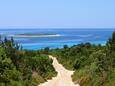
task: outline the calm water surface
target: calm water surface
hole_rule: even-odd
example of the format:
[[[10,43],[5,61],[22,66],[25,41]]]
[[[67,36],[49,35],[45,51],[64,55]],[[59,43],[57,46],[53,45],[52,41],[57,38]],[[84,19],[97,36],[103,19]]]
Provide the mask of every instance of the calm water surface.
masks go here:
[[[110,37],[111,37],[112,32],[115,31],[115,29],[93,29],[93,27],[91,31],[91,29],[0,29],[0,34],[11,35],[15,34],[19,34],[23,33],[21,34],[27,33],[36,34],[34,33],[39,34],[59,34],[62,36],[51,36],[35,37],[14,37],[14,40],[18,42],[22,45],[24,49],[39,49],[47,47],[54,48],[60,48],[64,46],[62,45],[66,45],[65,44],[70,46],[81,43],[89,42],[97,44],[105,44],[107,39]]]

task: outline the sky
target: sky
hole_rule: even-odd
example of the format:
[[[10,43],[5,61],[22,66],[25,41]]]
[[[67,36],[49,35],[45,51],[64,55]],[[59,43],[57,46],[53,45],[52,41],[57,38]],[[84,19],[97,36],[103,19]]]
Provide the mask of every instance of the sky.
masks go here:
[[[0,28],[115,28],[115,0],[0,0]]]

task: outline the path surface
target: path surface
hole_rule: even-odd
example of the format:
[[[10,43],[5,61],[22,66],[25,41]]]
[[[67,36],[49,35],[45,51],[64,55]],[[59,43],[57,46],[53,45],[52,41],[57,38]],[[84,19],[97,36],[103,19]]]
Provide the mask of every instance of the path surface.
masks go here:
[[[75,85],[72,81],[71,75],[75,72],[74,71],[70,71],[66,69],[60,64],[59,63],[55,57],[49,56],[49,58],[53,59],[53,65],[55,69],[58,73],[58,75],[50,80],[48,80],[48,81],[44,83],[39,85],[40,86],[78,86],[80,85]]]

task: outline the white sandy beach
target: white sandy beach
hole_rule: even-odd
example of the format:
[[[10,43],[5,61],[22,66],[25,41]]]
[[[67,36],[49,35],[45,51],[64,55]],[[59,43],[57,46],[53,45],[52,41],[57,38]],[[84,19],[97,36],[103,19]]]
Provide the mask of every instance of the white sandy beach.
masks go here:
[[[66,69],[60,64],[58,62],[56,58],[52,56],[48,56],[52,59],[53,59],[53,65],[55,69],[58,73],[59,74],[55,77],[51,79],[53,80],[48,80],[48,81],[44,83],[39,85],[40,86],[81,86],[77,84],[75,85],[72,81],[71,75],[75,72],[74,71],[70,71]]]

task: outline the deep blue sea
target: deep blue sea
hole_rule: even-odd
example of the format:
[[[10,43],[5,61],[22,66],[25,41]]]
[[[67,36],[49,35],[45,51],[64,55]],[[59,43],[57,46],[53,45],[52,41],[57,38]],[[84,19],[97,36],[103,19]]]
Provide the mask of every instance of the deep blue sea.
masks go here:
[[[71,46],[76,44],[90,42],[96,44],[105,44],[107,39],[111,37],[113,31],[115,31],[115,29],[97,29],[91,28],[93,29],[0,29],[0,34],[4,34],[8,36],[9,38],[9,35],[18,34],[22,34],[27,33],[32,34],[36,33],[37,34],[60,34],[60,36],[49,36],[33,37],[14,37],[15,42],[16,41],[23,46],[24,49],[33,49],[31,50],[41,49],[46,47],[53,48],[62,48],[64,44],[65,45]]]

